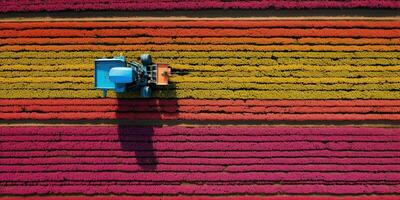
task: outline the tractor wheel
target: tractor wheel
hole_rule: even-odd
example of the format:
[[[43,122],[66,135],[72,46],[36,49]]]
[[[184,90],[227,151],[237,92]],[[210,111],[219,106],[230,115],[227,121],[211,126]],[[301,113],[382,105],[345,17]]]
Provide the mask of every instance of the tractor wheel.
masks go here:
[[[148,66],[146,65],[151,65],[152,63],[152,59],[150,54],[142,54],[140,57],[141,62],[142,64]]]
[[[141,88],[140,91],[140,96],[144,98],[150,98],[152,94],[151,88],[149,86],[145,86]]]

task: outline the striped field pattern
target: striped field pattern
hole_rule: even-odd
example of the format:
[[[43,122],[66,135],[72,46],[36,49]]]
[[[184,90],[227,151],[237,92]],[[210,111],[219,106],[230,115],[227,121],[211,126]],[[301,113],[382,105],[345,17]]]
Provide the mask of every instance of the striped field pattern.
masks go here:
[[[93,59],[101,57],[121,54],[133,59],[145,52],[151,53],[155,61],[169,63],[173,69],[172,85],[155,92],[154,96],[161,98],[228,99],[400,99],[400,93],[397,89],[400,84],[400,64],[399,53],[400,23],[396,21],[180,21],[148,22],[135,21],[131,22],[5,22],[0,24],[0,33],[1,81],[0,98],[99,98],[102,92],[93,89]],[[138,95],[123,95],[128,99]],[[108,97],[116,97],[114,93],[110,93]]]
[[[379,128],[292,128],[280,127],[276,128],[236,127],[167,127],[83,126],[31,127],[1,127],[1,151],[0,166],[2,186],[0,190],[1,194],[110,194],[130,194],[175,195],[179,194],[190,195],[274,194],[398,194],[400,174],[400,134],[399,129]]]
[[[2,113],[0,116],[0,120],[49,120],[53,119],[64,120],[129,120],[133,121],[142,120],[202,120],[223,121],[227,120],[246,121],[280,121],[284,120],[291,121],[316,121],[320,120],[337,121],[371,121],[384,120],[396,122],[400,119],[400,100],[310,100],[306,101],[300,100],[195,100],[188,99],[174,100],[144,100],[98,99],[53,99],[43,100],[10,99],[8,100],[0,100],[0,106]]]
[[[90,197],[94,199],[122,199],[125,195],[141,199],[163,197],[174,199],[252,199],[267,198],[283,200],[301,199],[398,199],[400,192],[400,128],[342,126],[288,126],[292,123],[338,123],[357,124],[380,123],[397,124],[400,119],[400,20],[198,20],[164,21],[53,21],[0,22],[0,123],[54,123],[50,125],[0,125],[0,198],[83,199]],[[141,53],[150,53],[156,63],[169,63],[172,69],[171,85],[156,89],[152,99],[139,99],[138,94],[117,94],[109,92],[107,98],[101,98],[102,92],[94,89],[94,59],[122,55],[135,60]],[[187,126],[186,122],[202,124],[240,122],[248,126]],[[20,7],[10,2],[0,12],[7,12]],[[153,126],[159,122],[163,124],[180,124],[180,126]],[[153,122],[152,126],[131,126],[135,124]],[[282,123],[286,126],[260,126],[265,124]],[[397,2],[383,1],[389,7]],[[82,125],[65,125],[69,123],[79,123]],[[250,126],[255,121],[258,125]]]

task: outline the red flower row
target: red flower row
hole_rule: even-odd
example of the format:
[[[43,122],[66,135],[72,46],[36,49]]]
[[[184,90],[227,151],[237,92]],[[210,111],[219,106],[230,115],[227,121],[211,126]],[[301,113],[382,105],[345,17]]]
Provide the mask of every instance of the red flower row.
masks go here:
[[[99,99],[86,100],[74,99],[57,100],[0,100],[1,112],[0,119],[8,120],[13,119],[65,119],[69,120],[88,119],[92,120],[97,119],[117,119],[140,120],[292,120],[296,121],[313,120],[396,120],[400,119],[400,101],[396,100],[316,100],[309,101],[293,100],[250,100],[246,101],[240,100],[155,100],[151,101],[137,100]]]

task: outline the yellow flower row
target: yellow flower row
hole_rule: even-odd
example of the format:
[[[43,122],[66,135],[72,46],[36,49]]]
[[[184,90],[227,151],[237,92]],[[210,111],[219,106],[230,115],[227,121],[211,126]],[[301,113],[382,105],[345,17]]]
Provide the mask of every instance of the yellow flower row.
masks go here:
[[[92,71],[93,73],[94,68],[94,64],[71,64],[69,65],[3,65],[0,67],[0,71],[58,71],[77,70],[81,70]]]
[[[206,90],[235,90],[239,89],[256,90],[297,90],[301,91],[314,90],[328,91],[335,90],[399,90],[400,86],[400,83],[388,83],[382,84],[378,83],[366,84],[362,83],[354,84],[349,83],[331,84],[299,84],[295,83],[273,84],[245,83],[214,83],[210,84],[206,83],[177,83],[161,88],[157,88],[160,90],[171,90],[178,89],[183,90],[188,89],[193,90],[197,89]],[[95,87],[93,83],[69,83],[71,82],[63,83],[40,83],[28,83],[1,83],[0,86],[9,90],[28,89],[58,90],[91,90]]]
[[[370,77],[400,77],[400,71],[390,71],[368,72],[363,72],[345,71],[347,70],[339,71],[258,71],[254,71],[236,71],[214,72],[207,71],[203,72],[188,72],[184,76],[197,77],[250,77],[248,78],[257,77],[315,77],[346,77],[351,78],[351,77],[355,78]]]
[[[381,77],[359,78],[330,78],[332,77],[324,78],[312,78],[274,77],[200,77],[180,76],[171,77],[171,83],[209,83],[211,88],[213,83],[224,83],[228,84],[233,83],[263,83],[267,84],[290,83],[311,84],[328,83],[334,84],[341,83],[357,84],[366,83],[372,84],[379,83],[400,83],[400,77]],[[65,83],[63,82],[72,83],[93,83],[93,77],[18,77],[8,78],[0,77],[0,82],[5,83]]]
[[[8,78],[17,77],[93,77],[95,72],[91,71],[87,71],[75,70],[73,71],[0,71],[0,77]]]
[[[155,91],[153,96],[157,98],[184,98],[207,99],[400,99],[400,91],[308,91],[286,90],[277,91],[251,90],[170,90],[166,91]],[[28,90],[6,90],[2,89],[0,92],[0,98],[100,98],[103,92],[96,90]],[[122,94],[117,96],[121,98],[137,98],[139,94],[133,94],[129,93],[127,94]],[[116,94],[112,92],[108,92],[108,97],[115,98]]]
[[[184,71],[196,71],[200,72],[205,71],[216,72],[220,72],[235,71],[240,72],[263,71],[325,71],[354,71],[362,72],[393,71],[400,71],[400,65],[394,66],[352,66],[348,65],[334,66],[324,66],[302,65],[290,65],[268,66],[254,66],[250,65],[238,66],[230,65],[218,66],[218,67],[210,65],[190,65],[174,64],[170,66],[175,70]]]
[[[54,90],[65,90],[63,89],[72,90],[91,90],[95,87],[93,83],[66,83],[68,82],[60,83],[30,83],[24,82],[26,83],[6,83],[2,84],[0,83],[1,88],[6,89],[12,90],[19,89],[33,89]]]
[[[93,71],[94,69],[94,64],[77,64],[73,65],[3,65],[0,67],[0,71],[57,71],[76,70],[80,70]]]
[[[18,77],[8,78],[0,77],[0,82],[3,83],[93,83],[93,77]]]
[[[334,66],[324,66],[302,65],[285,65],[267,66],[259,65],[261,66],[247,65],[238,66],[230,65],[217,66],[207,65],[191,65],[175,64],[171,64],[173,71],[179,71],[202,72],[241,72],[245,73],[257,71],[258,72],[288,71],[315,71],[321,73],[321,72],[334,71],[365,72],[393,72],[400,71],[400,65],[390,66],[352,66],[348,65]],[[82,64],[60,65],[2,65],[0,68],[0,72],[3,71],[77,71],[77,70],[93,72],[94,68],[94,63],[90,64]]]
[[[251,78],[256,77],[295,77],[300,78],[302,77],[307,78],[316,77],[314,78],[331,77],[346,77],[351,78],[374,77],[400,77],[400,70],[396,71],[366,71],[368,72],[360,71],[349,71],[345,70],[339,71],[309,71],[293,70],[287,71],[283,70],[269,71],[256,70],[250,71],[241,71],[237,70],[227,71],[180,71],[176,70],[174,76],[179,76],[184,74],[187,77],[247,77]],[[21,77],[94,77],[94,70],[60,70],[58,71],[0,71],[0,77],[6,78]]]
[[[373,84],[352,84],[348,83],[332,84],[296,84],[298,83],[290,84],[285,83],[283,84],[270,84],[248,83],[211,83],[213,84],[205,83],[177,83],[171,86],[171,88],[180,89],[189,89],[193,90],[197,89],[206,90],[235,90],[239,89],[256,90],[277,90],[275,91],[284,90],[296,90],[300,91],[315,90],[327,91],[336,90],[399,90],[400,86],[400,83],[391,83],[379,84],[381,83]]]
[[[179,76],[171,77],[171,81],[177,83],[190,83],[194,82],[203,83],[208,83],[212,85],[212,83],[272,83],[297,83],[301,84],[316,83],[314,84],[323,83],[329,83],[333,84],[342,83],[350,83],[354,84],[361,83],[400,83],[400,77],[382,77],[360,78],[329,78],[331,77],[325,78],[296,78],[288,77],[284,78],[278,77],[201,77]]]

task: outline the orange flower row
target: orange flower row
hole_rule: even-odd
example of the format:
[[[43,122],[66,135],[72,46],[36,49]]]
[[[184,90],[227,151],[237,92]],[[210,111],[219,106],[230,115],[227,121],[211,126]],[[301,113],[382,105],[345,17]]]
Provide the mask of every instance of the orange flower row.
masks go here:
[[[80,51],[84,50],[93,51],[164,51],[172,50],[177,51],[245,51],[243,50],[252,51],[400,51],[400,45],[394,45],[390,46],[386,45],[372,45],[354,46],[340,45],[336,46],[328,45],[270,45],[266,46],[248,45],[176,45],[165,45],[61,45],[31,45],[17,46],[19,45],[0,46],[0,51],[25,51],[23,50],[32,51]]]
[[[201,38],[197,37],[191,38],[152,37],[107,38],[93,38],[89,37],[83,38],[67,38],[6,38],[0,41],[0,45],[39,44],[335,44],[352,44],[356,45],[375,44],[380,44],[393,45],[400,44],[400,39],[398,38],[389,39],[381,38],[382,39],[374,38],[364,38],[360,39],[350,38],[318,38],[312,37],[298,38],[300,39],[279,37],[271,38],[259,38],[237,37],[232,38],[230,37],[225,38],[217,37],[209,37]]]

